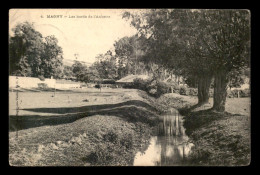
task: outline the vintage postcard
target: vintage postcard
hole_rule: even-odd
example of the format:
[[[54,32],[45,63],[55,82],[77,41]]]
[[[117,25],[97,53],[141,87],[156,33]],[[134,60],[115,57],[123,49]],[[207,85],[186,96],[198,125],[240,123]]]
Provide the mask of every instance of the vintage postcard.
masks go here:
[[[249,166],[251,161],[251,96],[250,85],[251,15],[249,10],[179,9],[9,9],[9,162],[10,166],[159,166]]]

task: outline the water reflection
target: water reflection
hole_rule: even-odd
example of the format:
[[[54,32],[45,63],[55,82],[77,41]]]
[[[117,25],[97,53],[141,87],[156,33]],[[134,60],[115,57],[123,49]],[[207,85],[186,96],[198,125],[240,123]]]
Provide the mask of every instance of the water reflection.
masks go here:
[[[157,132],[157,136],[153,136],[150,141],[150,144],[146,151],[142,153],[140,152],[137,153],[134,162],[134,166],[160,166],[183,165],[186,157],[190,154],[193,144],[188,142],[188,138],[185,133],[185,129],[183,126],[183,118],[179,114],[177,110],[172,109],[165,115],[161,116],[160,121],[158,125]]]

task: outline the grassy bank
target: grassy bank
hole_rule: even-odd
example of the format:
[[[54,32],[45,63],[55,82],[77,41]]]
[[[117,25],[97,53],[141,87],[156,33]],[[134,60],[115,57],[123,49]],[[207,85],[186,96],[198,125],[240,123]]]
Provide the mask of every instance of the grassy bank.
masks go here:
[[[27,129],[23,129],[19,130],[17,140],[15,131],[9,133],[9,164],[15,166],[81,166],[96,165],[100,166],[105,165],[132,165],[134,159],[135,153],[147,145],[152,130],[156,123],[158,111],[154,107],[148,100],[141,97],[144,92],[136,90],[127,90],[117,89],[107,93],[105,89],[100,93],[83,93],[71,95],[72,102],[67,105],[70,106],[65,108],[64,98],[69,94],[56,93],[57,97],[55,103],[51,101],[51,98],[41,93],[41,103],[35,103],[34,106],[28,106],[34,104],[25,101],[28,94],[22,95],[21,93],[19,97],[24,97],[23,102],[24,112],[21,111],[22,118],[33,124]],[[65,123],[59,123],[59,117],[62,119],[66,115],[70,115],[71,122]],[[44,124],[43,126],[32,125],[38,121]],[[45,121],[45,116],[52,123],[56,123],[54,126]],[[87,98],[89,102],[81,102]],[[35,98],[40,96],[34,93]],[[51,105],[57,105],[53,108],[50,108]],[[47,104],[49,108],[45,112]],[[59,104],[58,99],[62,101]],[[34,99],[30,98],[31,102]],[[78,118],[79,114],[82,117]]]
[[[250,99],[246,98],[236,99],[231,98],[227,100],[226,107],[228,112],[222,113],[217,113],[210,110],[212,106],[212,98],[208,104],[194,109],[191,107],[197,103],[197,99],[194,97],[184,96],[177,94],[165,94],[158,99],[159,104],[165,108],[169,107],[169,106],[177,108],[184,117],[185,120],[184,125],[187,134],[195,145],[193,152],[188,160],[191,165],[199,165],[203,166],[207,165],[220,166],[231,166],[240,165],[244,166],[250,164]]]
[[[20,103],[19,119],[24,122],[18,133],[18,139],[16,138],[15,125],[16,118],[15,113],[15,93],[10,92],[9,97],[10,130],[9,135],[9,159],[10,165],[17,166],[81,166],[96,165],[100,166],[107,165],[132,165],[137,152],[146,148],[152,131],[158,122],[158,116],[171,107],[177,108],[184,117],[185,120],[184,125],[187,134],[195,145],[192,154],[188,160],[190,165],[223,165],[227,166],[240,165],[248,165],[250,161],[250,98],[227,98],[226,113],[221,114],[213,112],[209,110],[212,106],[212,98],[208,104],[192,110],[190,108],[198,102],[196,97],[185,96],[173,93],[163,95],[157,99],[151,97],[143,91],[132,89],[102,89],[102,93],[97,89],[93,89],[87,88],[73,91],[57,92],[54,98],[52,92],[32,92],[28,91],[19,93]]]

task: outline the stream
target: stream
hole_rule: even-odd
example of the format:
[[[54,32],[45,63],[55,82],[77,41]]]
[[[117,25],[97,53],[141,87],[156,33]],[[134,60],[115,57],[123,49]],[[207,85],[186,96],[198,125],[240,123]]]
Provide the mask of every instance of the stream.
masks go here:
[[[187,158],[191,152],[191,148],[195,145],[191,143],[190,144],[188,136],[185,133],[185,129],[183,126],[183,117],[179,114],[178,110],[172,108],[164,115],[160,116],[160,121],[156,129],[154,136],[152,136],[149,143],[150,143],[146,150],[140,151],[135,155],[134,166],[172,166],[185,165],[185,158]]]

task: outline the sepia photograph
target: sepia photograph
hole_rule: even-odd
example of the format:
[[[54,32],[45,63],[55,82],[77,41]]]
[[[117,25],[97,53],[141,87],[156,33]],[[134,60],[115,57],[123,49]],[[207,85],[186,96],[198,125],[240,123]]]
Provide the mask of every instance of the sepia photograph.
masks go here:
[[[54,167],[125,166],[226,166],[249,166],[251,162],[251,20],[251,11],[246,9],[127,9],[18,9],[9,9],[8,46],[9,60],[8,91],[9,105],[8,133],[9,165],[15,167]]]

